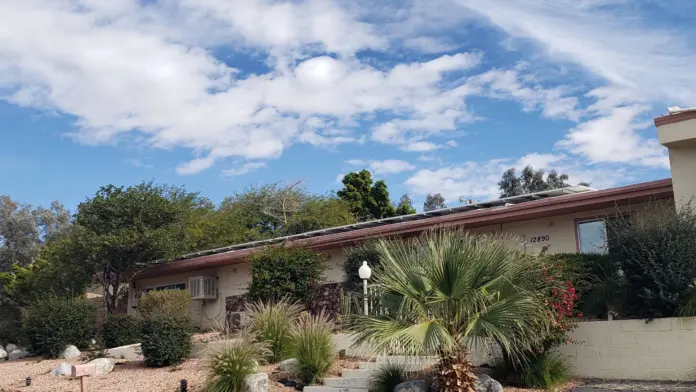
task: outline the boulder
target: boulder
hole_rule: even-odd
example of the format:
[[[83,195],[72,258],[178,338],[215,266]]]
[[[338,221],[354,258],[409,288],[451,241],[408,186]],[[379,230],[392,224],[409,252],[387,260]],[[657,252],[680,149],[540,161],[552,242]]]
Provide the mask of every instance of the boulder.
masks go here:
[[[269,379],[268,374],[264,373],[257,373],[247,376],[244,380],[244,386],[245,392],[268,392],[269,388]]]
[[[50,372],[50,375],[55,377],[66,376],[70,376],[72,373],[72,367],[70,364],[66,363],[60,363],[55,369]]]
[[[90,364],[94,364],[96,368],[96,375],[104,375],[112,371],[114,367],[114,363],[111,359],[107,358],[98,358],[89,362]]]
[[[30,355],[28,351],[19,349],[17,349],[10,352],[9,351],[8,358],[9,360],[13,360],[20,359],[26,357]]]
[[[19,349],[19,347],[14,344],[10,343],[5,346],[5,351],[8,353]]]
[[[428,387],[425,381],[421,380],[410,380],[412,381],[407,381],[399,384],[395,387],[394,392],[428,392]]]
[[[290,358],[280,362],[279,366],[279,370],[284,372],[288,372],[293,370],[297,365],[298,364],[298,360],[294,358]]]
[[[80,357],[81,353],[77,348],[77,347],[73,345],[68,345],[59,356],[59,358],[66,359],[70,359]]]
[[[475,390],[478,392],[504,392],[502,385],[498,382],[486,374],[478,375],[478,380],[476,383]]]
[[[7,359],[8,354],[1,346],[0,348],[0,362],[1,362]]]

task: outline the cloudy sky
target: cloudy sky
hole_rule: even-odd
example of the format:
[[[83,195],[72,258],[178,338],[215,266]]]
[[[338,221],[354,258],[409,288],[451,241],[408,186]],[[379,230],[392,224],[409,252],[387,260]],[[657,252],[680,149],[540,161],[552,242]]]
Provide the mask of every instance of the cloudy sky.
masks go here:
[[[305,178],[311,190],[321,192],[340,189],[339,175],[366,167],[389,184],[393,199],[406,192],[419,202],[428,192],[440,192],[453,202],[460,196],[477,199],[494,198],[500,173],[509,167],[555,168],[570,174],[572,182],[586,181],[599,188],[669,177],[667,151],[658,144],[652,118],[665,112],[665,106],[696,106],[696,29],[696,5],[690,0],[416,0],[402,2],[317,0],[287,2],[258,0],[0,0],[0,192],[32,204],[45,204],[56,198],[72,208],[104,183],[127,185],[150,179],[189,187],[217,200],[248,185]]]

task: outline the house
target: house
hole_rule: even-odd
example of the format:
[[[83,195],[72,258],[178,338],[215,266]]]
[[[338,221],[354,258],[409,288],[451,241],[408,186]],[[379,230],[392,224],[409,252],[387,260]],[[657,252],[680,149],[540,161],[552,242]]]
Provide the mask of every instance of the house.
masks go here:
[[[593,252],[603,247],[604,216],[616,213],[617,208],[624,212],[639,215],[648,200],[675,200],[677,204],[689,201],[696,195],[696,181],[692,181],[696,170],[696,110],[679,110],[655,119],[660,143],[668,148],[673,178],[602,190],[578,186],[541,192],[474,204],[320,230],[286,237],[235,245],[187,255],[177,260],[154,265],[136,275],[129,290],[129,311],[133,311],[141,294],[152,289],[190,289],[193,295],[192,318],[194,323],[204,328],[228,322],[234,325],[243,322],[244,294],[250,282],[250,254],[262,247],[283,242],[324,252],[330,256],[325,273],[325,288],[317,299],[335,312],[339,307],[339,286],[344,279],[343,266],[345,260],[344,249],[370,238],[390,236],[409,237],[436,227],[459,227],[474,233],[506,233],[518,237],[521,251],[538,254],[545,247],[549,253],[580,252]]]

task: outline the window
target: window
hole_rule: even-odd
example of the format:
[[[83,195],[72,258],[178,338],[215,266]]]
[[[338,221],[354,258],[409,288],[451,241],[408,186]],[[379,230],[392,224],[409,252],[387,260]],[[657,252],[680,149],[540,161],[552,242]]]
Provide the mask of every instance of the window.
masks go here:
[[[186,290],[186,284],[184,283],[176,283],[178,284],[173,284],[161,286],[159,286],[152,288],[146,289],[145,292],[148,292],[152,290],[158,290],[156,291],[167,290]]]
[[[577,226],[578,238],[578,247],[580,253],[607,253],[606,234],[606,224],[604,220],[594,220],[590,221],[578,222]]]

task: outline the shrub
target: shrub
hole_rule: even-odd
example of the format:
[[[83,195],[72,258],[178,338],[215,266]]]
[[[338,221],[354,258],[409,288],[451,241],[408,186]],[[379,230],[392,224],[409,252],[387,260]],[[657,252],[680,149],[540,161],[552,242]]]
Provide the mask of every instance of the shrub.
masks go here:
[[[211,350],[207,357],[208,376],[205,391],[208,392],[240,392],[244,390],[244,378],[257,372],[258,362],[271,354],[266,344],[252,341],[250,337],[246,337],[240,339],[230,340]]]
[[[299,318],[292,331],[292,347],[291,352],[293,357],[297,359],[298,363],[295,369],[295,374],[304,384],[312,384],[316,383],[317,379],[324,377],[334,362],[336,355],[334,344],[332,339],[333,323],[323,311],[315,316],[308,313],[303,313]]]
[[[396,386],[401,383],[408,380],[408,373],[404,365],[399,363],[386,363],[373,372],[369,380],[369,392],[393,392]]]
[[[150,316],[142,321],[141,326],[141,348],[145,363],[149,366],[163,366],[180,363],[190,354],[192,347],[190,332],[190,326],[179,317],[175,317],[158,314]]]
[[[102,332],[102,336],[105,346],[109,348],[117,347],[137,343],[139,342],[140,329],[139,320],[130,315],[109,315],[103,326]]]
[[[362,265],[363,261],[367,261],[371,268],[374,269],[378,267],[380,263],[380,257],[374,242],[368,242],[359,246],[348,248],[346,251],[346,260],[344,263],[343,268],[346,279],[343,286],[349,291],[358,292],[362,292],[362,285],[363,283],[358,274],[358,270]]]
[[[287,357],[290,348],[292,336],[291,334],[293,325],[296,321],[302,309],[300,305],[286,298],[276,303],[272,303],[259,301],[248,305],[246,311],[250,318],[249,331],[254,334],[257,341],[266,342],[270,345],[270,350],[268,360],[272,363],[276,363]]]
[[[550,389],[560,385],[568,381],[572,376],[572,370],[565,360],[558,355],[548,354],[543,354],[533,358],[527,363],[522,366],[521,370],[520,379],[523,387],[536,388]]]
[[[37,353],[51,357],[57,357],[67,345],[74,345],[81,349],[88,346],[91,338],[95,337],[96,327],[96,314],[94,304],[89,300],[81,297],[71,298],[65,298],[52,296],[45,299],[40,300],[28,308],[27,316],[24,323],[26,335],[33,351]]]
[[[276,301],[287,296],[292,299],[308,304],[318,289],[324,268],[323,262],[326,257],[307,249],[281,246],[279,247],[269,247],[256,253],[252,257],[252,281],[249,287],[248,297],[253,300]]]
[[[619,262],[625,277],[626,292],[631,294],[626,298],[624,309],[628,316],[647,319],[675,316],[685,299],[689,297],[692,283],[696,275],[696,212],[689,205],[681,206],[677,211],[671,203],[648,203],[645,210],[634,217],[620,215],[616,218],[607,221],[607,233],[609,240],[609,253]]]
[[[155,315],[166,315],[188,321],[190,318],[191,296],[189,290],[151,290],[139,299],[138,304],[138,311],[143,318],[148,318]]]

